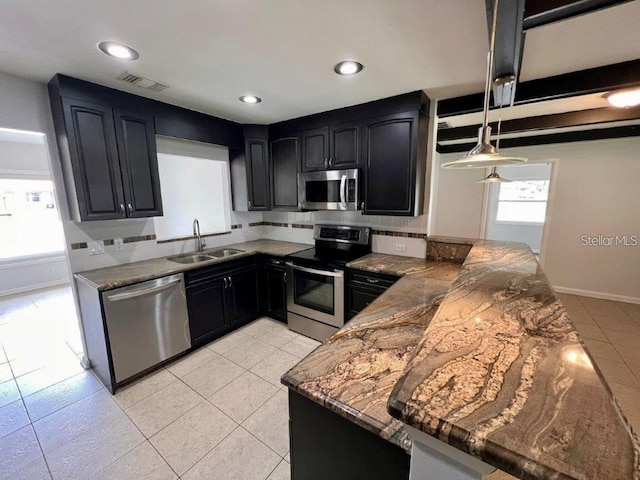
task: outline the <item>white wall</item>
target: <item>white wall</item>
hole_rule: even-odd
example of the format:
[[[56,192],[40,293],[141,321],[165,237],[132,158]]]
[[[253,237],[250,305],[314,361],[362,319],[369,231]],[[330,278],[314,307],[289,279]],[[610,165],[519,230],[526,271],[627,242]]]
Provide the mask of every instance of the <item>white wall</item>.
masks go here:
[[[640,149],[640,137],[527,147],[504,150],[513,154],[540,161],[557,159],[556,170],[551,187],[551,206],[545,231],[546,247],[543,240],[541,263],[552,284],[560,291],[596,296],[640,303],[640,246],[581,246],[581,237],[585,235],[596,236],[637,235],[640,242],[640,164],[637,153]],[[484,175],[484,170],[455,171],[439,169],[438,174],[440,183],[435,210],[436,220],[433,235],[452,235],[473,237],[473,232],[481,232],[483,191],[472,181]],[[440,155],[440,163],[451,156]]]

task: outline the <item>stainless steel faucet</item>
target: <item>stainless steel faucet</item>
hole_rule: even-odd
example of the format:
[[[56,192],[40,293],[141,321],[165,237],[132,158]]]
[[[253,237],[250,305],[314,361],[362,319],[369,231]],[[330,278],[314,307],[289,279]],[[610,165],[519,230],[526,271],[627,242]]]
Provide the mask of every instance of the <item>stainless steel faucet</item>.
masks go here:
[[[195,219],[193,223],[193,234],[196,240],[196,248],[198,252],[202,252],[203,251],[205,246],[205,242],[202,240],[200,231],[200,227],[198,219]]]

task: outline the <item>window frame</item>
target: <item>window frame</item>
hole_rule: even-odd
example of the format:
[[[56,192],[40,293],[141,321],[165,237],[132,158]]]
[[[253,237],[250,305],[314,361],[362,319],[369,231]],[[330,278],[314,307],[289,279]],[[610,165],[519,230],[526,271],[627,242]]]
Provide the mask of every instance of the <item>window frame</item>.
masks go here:
[[[498,192],[496,198],[496,216],[493,222],[496,225],[528,226],[539,227],[544,225],[547,217],[546,212],[548,206],[550,191],[550,178],[541,178],[537,176],[533,176],[529,177],[519,178],[512,183],[518,182],[537,181],[547,181],[549,184],[547,192],[547,199],[543,201],[541,200],[503,200],[502,202],[519,203],[545,203],[545,220],[541,222],[525,221],[520,222],[518,221],[510,221],[498,220],[498,212],[501,201],[500,198],[500,190],[503,184],[501,183],[498,184]]]

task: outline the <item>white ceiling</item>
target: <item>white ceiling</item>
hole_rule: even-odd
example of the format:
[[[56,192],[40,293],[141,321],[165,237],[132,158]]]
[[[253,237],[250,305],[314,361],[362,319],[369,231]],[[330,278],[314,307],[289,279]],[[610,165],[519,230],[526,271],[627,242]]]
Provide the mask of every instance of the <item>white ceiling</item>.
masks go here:
[[[422,89],[432,98],[446,98],[482,91],[487,45],[486,19],[483,0],[246,0],[192,0],[181,2],[160,2],[156,0],[111,0],[107,2],[80,0],[33,1],[3,0],[0,34],[0,71],[46,82],[57,72],[241,122],[268,123]],[[531,31],[527,36],[522,77],[533,78],[604,64],[640,57],[637,29],[640,0],[635,2]],[[140,59],[132,63],[107,57],[95,47],[102,40],[116,40],[130,45],[140,51]],[[115,79],[125,70],[171,86],[160,94],[143,90]],[[333,65],[343,59],[357,59],[365,65],[364,71],[353,78],[334,75]],[[249,93],[263,97],[263,103],[252,105],[239,103],[238,96]],[[574,44],[590,46],[582,50]],[[625,8],[619,15],[610,13]]]

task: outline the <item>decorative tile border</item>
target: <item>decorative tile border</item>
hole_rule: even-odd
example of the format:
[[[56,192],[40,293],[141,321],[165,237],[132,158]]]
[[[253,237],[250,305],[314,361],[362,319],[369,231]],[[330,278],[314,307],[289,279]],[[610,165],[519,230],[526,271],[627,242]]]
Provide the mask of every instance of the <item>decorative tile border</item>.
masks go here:
[[[145,241],[156,240],[156,235],[154,234],[152,235],[126,237],[123,238],[123,243],[133,243]],[[72,250],[84,249],[88,248],[87,242],[80,242],[78,243],[72,243],[70,246]],[[105,246],[110,246],[114,245],[114,239],[105,239],[103,241]]]
[[[372,229],[371,233],[374,235],[411,238],[423,239],[427,240],[427,235],[423,233],[409,232],[394,231],[382,230],[378,230]]]
[[[292,224],[292,228],[307,229],[314,229],[314,225],[308,224],[294,224],[296,223]]]

